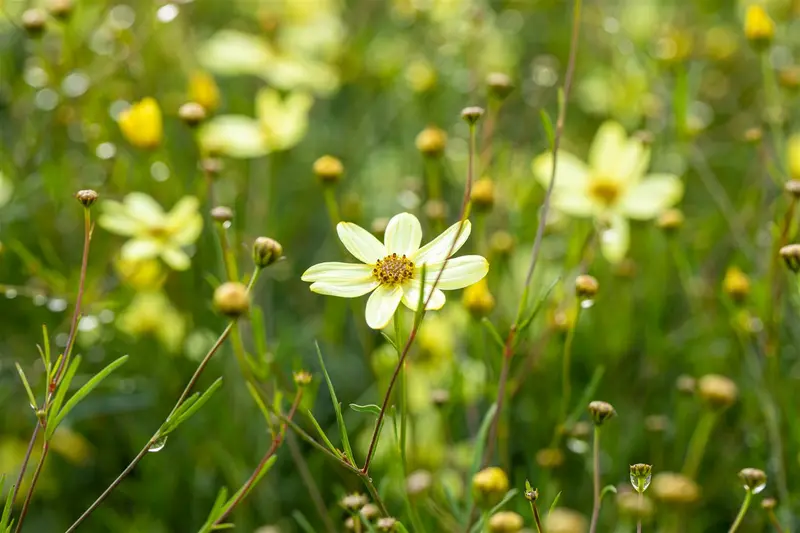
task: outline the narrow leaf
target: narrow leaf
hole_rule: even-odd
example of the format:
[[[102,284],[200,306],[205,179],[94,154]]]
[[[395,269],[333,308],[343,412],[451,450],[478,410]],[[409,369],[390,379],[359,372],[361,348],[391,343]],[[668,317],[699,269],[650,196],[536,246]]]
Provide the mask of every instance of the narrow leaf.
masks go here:
[[[51,354],[51,349],[49,337],[49,333],[46,325],[44,324],[42,325],[44,348],[44,357],[48,374],[50,370]]]
[[[165,436],[176,429],[181,424],[187,420],[199,410],[222,385],[222,377],[220,377],[203,393],[185,409],[180,413],[170,417],[164,425],[161,435]]]
[[[559,492],[555,497],[549,508],[548,514],[550,513],[556,508],[562,494],[562,491],[559,491]]]
[[[515,488],[508,491],[497,505],[494,506],[490,511],[487,516],[491,516],[495,514],[503,508],[519,491]],[[484,522],[482,517],[471,529],[471,533],[478,533],[483,530]]]
[[[15,362],[16,367],[27,394],[31,406],[34,410],[38,409],[36,400],[28,381],[26,376],[22,368],[19,364]]]
[[[380,416],[380,407],[374,404],[360,405],[352,403],[349,405],[351,409],[357,412],[362,413],[373,414],[376,416]]]
[[[555,278],[540,297],[527,317],[524,319],[519,328],[520,332],[525,330],[531,323],[541,309],[551,293],[560,280],[560,276]]]
[[[2,514],[0,517],[0,528],[10,528],[10,523],[12,507],[13,502],[12,498],[14,491],[15,486],[13,484],[9,489],[6,500],[4,505]],[[5,483],[5,473],[0,476],[0,492],[1,494]]]
[[[601,492],[600,497],[601,502],[607,493],[610,493],[617,494],[617,489],[615,485],[609,484],[604,487]]]
[[[554,144],[554,140],[555,138],[553,125],[552,121],[545,109],[540,109],[540,115],[541,121],[547,137],[549,145],[552,151]]]
[[[53,424],[48,424],[47,432],[46,434],[48,438],[51,436],[60,423],[69,413],[81,401],[109,375],[120,366],[126,362],[129,356],[125,355],[110,364],[93,377],[70,398],[64,406],[62,410],[57,414]]]
[[[473,452],[473,456],[469,475],[466,479],[472,479],[479,469],[481,465],[485,447],[485,443],[491,424],[492,420],[497,409],[496,403],[493,403],[489,408],[485,414],[478,432],[475,438],[475,448]],[[471,509],[473,500],[472,491],[467,491],[465,502],[464,509]],[[462,521],[466,523],[471,517],[468,516],[463,516]]]
[[[55,419],[60,411],[67,393],[71,385],[73,379],[82,360],[80,356],[76,356],[70,363],[59,383],[53,402],[49,410],[48,417],[48,428],[52,426]],[[63,355],[61,354],[55,368],[57,368]]]
[[[502,352],[505,348],[505,344],[497,330],[488,318],[484,317],[481,321],[483,326],[484,326],[490,335],[492,339]]]
[[[221,524],[213,525],[211,528],[212,531],[217,531],[229,529],[233,529],[236,525],[233,523],[223,523]]]
[[[395,350],[396,351],[398,350],[397,345],[393,339],[387,334],[382,330],[380,332],[383,337]]]
[[[338,457],[339,453],[338,449],[334,446],[325,433],[313,415],[310,410],[306,410],[308,415],[320,436],[327,447]]]
[[[225,506],[226,508],[232,503],[241,497],[242,498],[246,497],[267,473],[277,460],[277,455],[272,455],[267,461],[261,471],[250,486],[249,490],[243,493],[245,486],[243,485],[228,501]]]
[[[322,355],[318,343],[315,344],[319,360],[326,380],[336,416],[344,451],[351,464],[356,465],[350,444],[344,419],[341,410],[341,405],[338,400],[332,383],[324,363]]]
[[[271,418],[269,413],[261,397],[258,392],[252,384],[247,380],[246,385],[248,390],[251,396],[261,412],[270,427],[271,427]]]
[[[298,524],[299,527],[306,533],[317,533],[316,531],[302,513],[298,510],[294,510],[292,513],[292,516]]]
[[[570,427],[581,415],[584,411],[586,406],[595,395],[597,389],[602,379],[605,369],[605,367],[601,365],[596,368],[594,373],[590,382],[584,390],[580,401],[575,408],[570,414],[565,424],[566,428]]]

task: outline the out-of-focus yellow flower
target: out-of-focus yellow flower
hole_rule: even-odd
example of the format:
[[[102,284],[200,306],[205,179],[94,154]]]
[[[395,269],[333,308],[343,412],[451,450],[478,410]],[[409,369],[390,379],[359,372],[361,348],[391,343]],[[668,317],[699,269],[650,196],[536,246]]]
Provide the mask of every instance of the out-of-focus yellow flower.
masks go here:
[[[302,92],[294,92],[285,97],[281,97],[280,93],[273,89],[266,88],[258,92],[256,99],[256,113],[270,151],[285,150],[294,146],[304,137],[308,127],[308,115],[314,100],[310,94]]]
[[[775,30],[775,25],[773,21],[767,13],[763,6],[757,4],[753,4],[747,7],[744,24],[744,32],[747,39],[756,46],[766,46],[770,44],[774,36]]]
[[[163,269],[160,262],[156,259],[143,259],[145,260],[119,258],[114,265],[121,280],[127,285],[137,290],[144,291],[153,290],[161,288],[166,279],[166,274]]]
[[[98,221],[100,226],[113,233],[131,238],[121,249],[122,260],[145,260],[159,257],[172,268],[176,270],[187,270],[190,265],[190,258],[181,248],[195,242],[202,229],[202,218],[198,211],[199,203],[196,198],[188,196],[180,200],[169,213],[165,213],[161,206],[147,194],[135,192],[127,195],[122,203],[108,200],[101,204],[102,214]]]
[[[615,122],[605,122],[598,131],[589,152],[588,165],[570,153],[559,151],[552,201],[555,208],[569,215],[579,217],[594,217],[605,226],[601,236],[601,248],[605,257],[612,263],[618,263],[625,257],[629,244],[629,219],[650,220],[679,201],[683,193],[683,185],[679,178],[672,174],[655,174],[644,176],[650,162],[650,150],[641,140],[628,137],[623,127]],[[533,160],[533,171],[537,179],[546,187],[550,184],[553,160],[551,153],[546,153]]]
[[[428,91],[436,85],[437,79],[437,74],[431,63],[424,59],[417,59],[409,63],[405,70],[405,78],[412,90],[419,93]]]
[[[159,291],[137,293],[130,305],[120,314],[117,320],[117,326],[120,330],[137,338],[141,336],[152,335],[167,349],[172,352],[178,351],[184,338],[186,330],[186,324],[184,319],[174,307],[166,295]]]
[[[219,105],[220,96],[219,89],[212,75],[204,71],[198,71],[191,76],[189,82],[188,99],[201,105],[207,112],[213,112]]]
[[[73,464],[81,464],[85,463],[91,453],[92,449],[91,445],[82,435],[61,424],[54,433],[50,443],[53,450],[60,454]]]
[[[788,139],[787,151],[789,171],[791,179],[800,180],[800,133],[795,133]]]
[[[162,141],[163,133],[162,114],[157,101],[151,97],[147,97],[133,104],[127,109],[119,114],[118,119],[119,126],[125,138],[134,146],[151,149],[157,147]]]

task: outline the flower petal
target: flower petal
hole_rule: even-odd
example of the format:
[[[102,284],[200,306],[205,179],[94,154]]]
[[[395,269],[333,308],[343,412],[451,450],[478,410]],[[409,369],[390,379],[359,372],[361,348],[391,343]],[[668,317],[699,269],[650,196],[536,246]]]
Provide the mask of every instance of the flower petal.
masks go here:
[[[597,132],[590,148],[589,157],[589,164],[593,172],[595,172],[607,178],[612,178],[619,177],[617,173],[619,159],[626,147],[627,143],[627,135],[623,126],[616,122],[612,121],[607,121],[601,125]]]
[[[553,191],[552,200],[552,205],[558,210],[568,215],[576,217],[585,217],[592,216],[596,209],[596,203],[587,193],[586,189],[576,189],[572,191],[557,188]]]
[[[558,154],[554,190],[562,189],[571,192],[585,189],[589,174],[589,169],[585,163],[571,153],[559,150]],[[544,153],[533,160],[532,169],[535,177],[546,189],[551,181],[553,158],[552,153]]]
[[[157,256],[161,251],[161,246],[159,242],[151,239],[131,239],[124,244],[120,251],[122,258],[128,260],[138,260],[149,259]]]
[[[241,115],[222,115],[213,118],[202,126],[198,132],[199,142],[203,149],[210,152],[217,152],[235,158],[253,158],[262,156],[270,152],[270,148],[267,143],[266,137],[258,121],[250,117]]]
[[[387,254],[385,247],[382,243],[366,230],[355,224],[347,222],[340,222],[337,226],[337,231],[340,239],[348,251],[356,258],[367,264],[375,264],[378,259],[384,258]]]
[[[380,285],[372,294],[368,300],[365,313],[368,326],[373,329],[382,329],[386,326],[393,316],[403,296],[403,289],[399,285],[391,287],[384,285]]]
[[[619,156],[616,165],[615,175],[621,182],[625,183],[634,184],[640,180],[648,168],[650,161],[650,149],[644,145],[644,143],[635,139],[629,139],[625,144]]]
[[[469,220],[464,220],[463,227],[460,221],[455,223],[434,239],[414,253],[411,259],[419,266],[423,264],[434,263],[444,261],[447,257],[449,253],[456,253],[463,245],[469,237],[471,232],[471,224]],[[453,248],[453,242],[458,232],[458,240]]]
[[[164,216],[163,208],[150,196],[144,193],[134,192],[125,196],[124,200],[124,204],[127,209],[129,216],[137,220],[151,224],[160,222]]]
[[[666,209],[672,206],[680,200],[683,194],[683,184],[677,176],[669,174],[654,174],[647,177],[639,183],[629,189],[621,201],[622,212],[628,217],[637,220],[646,220],[654,218]]]
[[[306,270],[301,277],[302,280],[308,282],[363,282],[372,280],[372,269],[369,265],[337,262],[325,262],[313,266]]]
[[[377,281],[373,280],[368,282],[315,282],[310,287],[311,291],[319,294],[335,296],[347,298],[359,297],[375,289],[378,285]]]
[[[405,255],[409,257],[419,249],[422,236],[422,231],[420,223],[416,217],[409,213],[401,213],[392,217],[387,226],[385,232],[384,243],[388,254],[396,253],[400,256]]]
[[[403,294],[402,303],[415,312],[418,306],[422,284],[420,280],[412,280],[411,282],[403,286]],[[435,289],[431,298],[431,292],[432,282],[425,285],[425,294],[423,298],[423,302],[427,301],[426,310],[438,310],[445,304],[446,298],[444,293],[438,288]]]
[[[98,219],[98,223],[101,227],[114,234],[125,236],[131,236],[139,232],[142,227],[140,222],[129,217],[125,208],[118,202],[107,201],[103,203],[103,212]],[[107,205],[113,203],[113,207]]]
[[[488,261],[484,257],[476,255],[469,255],[451,259],[446,264],[436,287],[443,290],[453,290],[463,288],[475,283],[481,279],[487,274],[489,267]],[[444,263],[427,264],[425,280],[426,285],[431,284],[435,282]]]
[[[629,224],[627,219],[621,214],[614,214],[608,221],[609,227],[601,232],[601,249],[604,256],[610,263],[619,263],[625,256],[629,246]]]
[[[173,269],[180,271],[186,270],[190,267],[191,261],[189,256],[184,251],[177,247],[170,247],[162,249],[161,253],[161,257],[164,262]]]

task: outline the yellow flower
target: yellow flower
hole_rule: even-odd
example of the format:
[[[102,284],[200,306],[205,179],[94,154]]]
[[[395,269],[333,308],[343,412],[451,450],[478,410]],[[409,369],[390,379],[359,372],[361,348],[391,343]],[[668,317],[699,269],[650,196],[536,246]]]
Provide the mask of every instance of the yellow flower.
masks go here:
[[[757,4],[748,6],[745,17],[744,28],[744,32],[747,39],[755,45],[767,45],[772,41],[775,31],[775,26],[773,21],[762,6]]]
[[[645,220],[656,218],[659,214],[679,201],[683,193],[683,184],[676,175],[663,173],[644,176],[650,164],[650,149],[637,139],[628,138],[623,127],[615,122],[605,122],[598,131],[589,152],[588,165],[572,154],[562,151],[558,154],[556,178],[552,199],[553,206],[565,214],[577,217],[594,217],[604,225],[601,237],[601,248],[604,255],[610,262],[619,262],[624,258],[629,246],[629,226],[628,219]],[[550,184],[552,168],[552,153],[546,153],[533,160],[533,171],[537,179],[546,187]]]
[[[176,352],[180,347],[186,332],[186,324],[184,319],[181,315],[173,306],[169,299],[163,292],[157,291],[137,293],[130,305],[120,315],[117,320],[117,327],[122,331],[136,338],[146,335],[152,335],[169,351]]]
[[[198,71],[192,75],[189,81],[188,99],[201,105],[206,111],[211,112],[215,110],[219,105],[220,96],[219,89],[213,77],[209,73],[202,71]]]
[[[127,259],[119,258],[114,265],[121,280],[127,285],[137,290],[144,291],[158,289],[162,286],[166,279],[166,273],[164,272],[160,262],[156,259]]]
[[[366,307],[366,322],[372,329],[382,329],[389,323],[400,302],[416,311],[424,285],[425,294],[423,300],[429,303],[425,309],[441,309],[446,299],[442,290],[452,290],[464,288],[482,279],[488,271],[489,265],[486,259],[477,255],[469,255],[447,260],[450,254],[459,250],[469,237],[471,226],[469,221],[455,223],[432,241],[421,248],[422,231],[418,218],[408,213],[401,213],[392,218],[387,225],[383,244],[364,229],[352,223],[342,222],[337,225],[338,236],[347,250],[364,264],[331,262],[318,264],[308,269],[302,276],[302,280],[313,283],[310,288],[315,293],[351,298],[372,292]],[[438,276],[439,282],[431,296],[431,288]],[[422,266],[425,266],[425,279],[422,283]]]
[[[127,109],[119,114],[118,121],[121,130],[126,139],[135,146],[143,148],[156,148],[161,142],[163,134],[162,115],[158,104],[155,99],[148,97],[133,104]]]
[[[790,177],[795,180],[800,180],[800,133],[795,133],[788,139],[788,161]]]
[[[98,221],[100,226],[113,233],[131,238],[121,249],[122,260],[146,260],[160,257],[167,265],[176,270],[187,270],[190,265],[190,258],[181,248],[195,242],[202,229],[202,218],[198,211],[199,203],[196,198],[188,196],[180,200],[169,213],[165,213],[161,206],[151,197],[143,193],[134,192],[127,195],[122,203],[108,200],[101,204],[102,214]]]

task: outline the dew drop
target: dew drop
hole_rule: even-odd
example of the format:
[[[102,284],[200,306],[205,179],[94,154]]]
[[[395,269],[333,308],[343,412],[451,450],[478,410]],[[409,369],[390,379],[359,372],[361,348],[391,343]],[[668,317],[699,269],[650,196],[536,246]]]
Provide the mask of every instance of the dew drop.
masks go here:
[[[148,448],[148,452],[152,452],[155,453],[161,451],[165,446],[167,440],[167,436],[163,436],[154,441]]]
[[[590,299],[583,299],[580,304],[582,309],[587,309],[591,308],[594,304],[594,300]]]
[[[636,477],[632,472],[630,475],[630,480],[635,490],[639,491],[637,475]],[[645,478],[644,483],[642,488],[642,492],[648,488],[650,484],[652,477],[652,473]]]
[[[229,229],[232,225],[231,221],[226,221],[222,223],[224,229]]]
[[[755,486],[752,490],[752,494],[757,494],[763,491],[766,486],[766,483],[762,483],[761,485]],[[748,486],[744,486],[744,490],[748,490]]]

